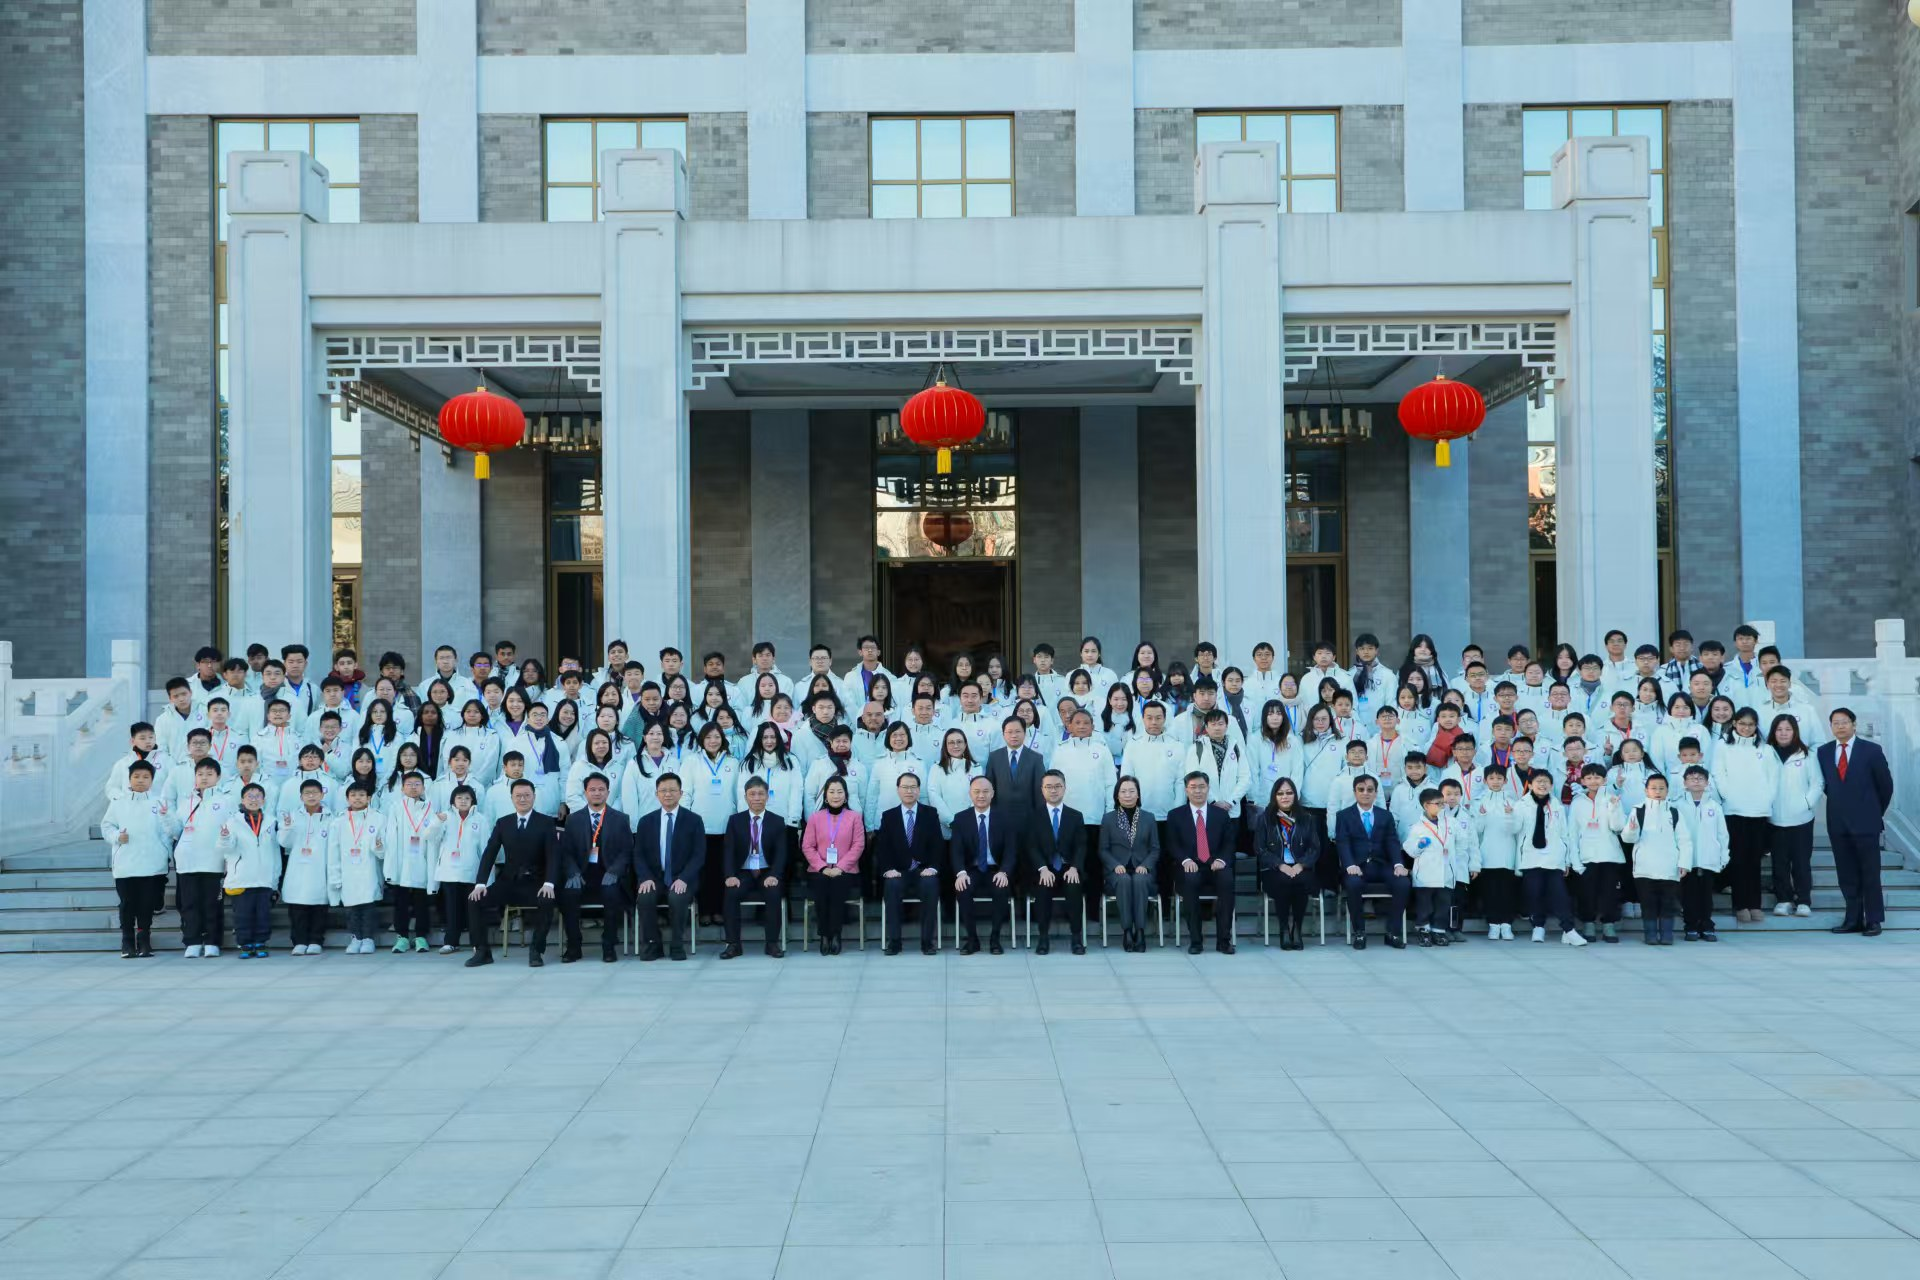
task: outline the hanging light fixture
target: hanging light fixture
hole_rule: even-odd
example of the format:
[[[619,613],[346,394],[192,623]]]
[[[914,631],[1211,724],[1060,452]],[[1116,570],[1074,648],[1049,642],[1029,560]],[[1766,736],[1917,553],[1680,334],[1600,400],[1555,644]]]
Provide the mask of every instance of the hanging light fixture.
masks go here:
[[[1325,389],[1333,404],[1320,406],[1302,405],[1284,412],[1283,419],[1285,438],[1290,443],[1340,445],[1371,439],[1373,428],[1372,411],[1344,406],[1334,379],[1330,359],[1322,358],[1327,372]],[[1311,376],[1304,395],[1312,395],[1313,389]]]

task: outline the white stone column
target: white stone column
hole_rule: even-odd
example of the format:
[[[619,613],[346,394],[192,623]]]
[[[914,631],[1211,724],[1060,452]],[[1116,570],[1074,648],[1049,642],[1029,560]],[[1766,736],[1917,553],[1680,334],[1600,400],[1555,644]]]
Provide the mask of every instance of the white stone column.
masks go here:
[[[1237,661],[1264,640],[1279,650],[1286,644],[1283,345],[1278,156],[1272,142],[1207,143],[1196,160],[1196,209],[1204,221],[1205,267],[1202,311],[1203,371],[1196,412],[1199,634]]]
[[[301,642],[318,654],[331,648],[330,448],[329,419],[318,381],[317,345],[310,327],[304,268],[305,227],[327,219],[327,172],[302,152],[235,152],[228,160],[229,454],[230,498],[229,653],[257,641],[276,651],[287,643]]]
[[[1109,652],[1122,653],[1142,634],[1138,428],[1138,410],[1129,406],[1091,406],[1080,409],[1080,521],[1082,634],[1099,636]],[[1068,671],[1078,663],[1077,653],[1059,654],[1060,671]]]
[[[1081,216],[1128,216],[1135,212],[1134,0],[1074,0],[1074,68],[1076,213]]]
[[[676,151],[655,149],[603,152],[601,169],[603,210],[602,502],[605,515],[605,636],[626,638],[633,653],[649,663],[663,645],[687,649],[691,635],[690,575],[689,419],[685,396],[678,249],[688,201],[685,167]]]
[[[756,219],[803,219],[807,217],[806,57],[805,0],[755,0],[746,6],[748,218]]]
[[[481,632],[481,561],[480,482],[473,477],[469,455],[456,450],[450,462],[444,449],[423,441],[419,453],[420,636],[411,658],[431,670],[433,650],[442,643],[455,646],[461,662],[484,643]]]
[[[1402,0],[1402,48],[1404,67],[1404,190],[1406,211],[1457,211],[1464,207],[1464,80],[1462,0]]]
[[[1553,156],[1553,204],[1572,216],[1572,303],[1555,401],[1558,479],[1558,619],[1560,636],[1585,651],[1598,651],[1606,629],[1626,630],[1632,644],[1658,643],[1658,590],[1652,406],[1651,287],[1647,266],[1649,169],[1644,137],[1573,138]]]
[[[751,569],[751,641],[771,641],[784,672],[803,672],[811,639],[811,503],[809,415],[805,410],[758,410],[751,412],[749,498]]]
[[[1418,441],[1408,441],[1408,499],[1410,618],[1413,632],[1430,635],[1443,662],[1452,662],[1462,647],[1471,642],[1471,594],[1472,510],[1470,500],[1471,446],[1454,445],[1450,467],[1436,465],[1433,445]],[[1366,619],[1356,619],[1356,632],[1368,628]],[[1504,531],[1511,536],[1525,536],[1521,528]]]
[[[148,635],[149,455],[148,390],[149,343],[146,76],[146,5],[88,0],[83,10],[85,247],[85,513],[86,673],[108,675],[116,637]]]
[[[479,214],[478,0],[418,0],[416,11],[418,72],[420,93],[417,135],[418,206],[420,222],[478,222]]]

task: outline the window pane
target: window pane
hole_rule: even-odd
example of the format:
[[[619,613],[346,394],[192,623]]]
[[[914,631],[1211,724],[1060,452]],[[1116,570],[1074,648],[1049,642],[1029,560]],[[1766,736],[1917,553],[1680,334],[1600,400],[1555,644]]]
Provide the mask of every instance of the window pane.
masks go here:
[[[875,218],[912,218],[917,216],[917,188],[912,185],[876,185],[871,188],[871,216]]]
[[[966,176],[970,179],[1011,178],[1011,122],[1005,119],[970,120],[965,124]]]
[[[227,191],[223,186],[216,194],[216,234],[218,241],[225,242],[227,238],[229,222]]]
[[[1588,109],[1576,109],[1571,112],[1573,137],[1605,137],[1614,135],[1614,112],[1608,108],[1592,108]]]
[[[911,180],[918,176],[916,166],[916,122],[912,120],[875,119],[871,124],[871,157],[872,177],[877,180],[900,179]]]
[[[215,176],[216,182],[224,182],[226,178],[226,158],[231,151],[255,151],[264,149],[264,125],[259,122],[229,122],[220,122],[217,128],[217,147],[219,158],[219,169]]]
[[[593,147],[593,159],[597,169],[600,155],[608,150],[632,150],[639,146],[639,126],[634,121],[609,121],[598,123],[595,127],[596,131]]]
[[[920,176],[923,180],[942,179],[957,179],[961,177],[961,121],[933,119],[920,121]]]
[[[551,454],[548,463],[548,506],[555,510],[585,510],[598,508],[599,462],[597,457]]]
[[[960,217],[962,213],[961,189],[959,184],[924,185],[921,189],[921,217],[928,218]]]
[[[590,182],[594,177],[592,158],[592,123],[584,121],[549,121],[546,127],[546,181],[551,182]]]
[[[335,122],[318,122],[314,126],[314,158],[328,170],[330,182],[337,184],[355,184],[359,182],[359,125],[355,122]]]
[[[1303,115],[1292,118],[1290,169],[1291,174],[1334,174],[1337,170],[1336,118],[1331,115]]]
[[[267,150],[295,150],[309,153],[313,144],[310,135],[310,125],[304,121],[269,122],[267,129]]]
[[[581,517],[574,515],[555,515],[550,518],[549,558],[554,561],[575,561],[581,559]]]
[[[1196,117],[1196,137],[1198,144],[1241,140],[1241,117],[1232,115],[1201,115]]]
[[[1523,170],[1541,173],[1550,170],[1553,153],[1567,141],[1567,113],[1559,110],[1526,111],[1523,116]]]
[[[1650,267],[1651,275],[1657,279],[1663,274],[1661,268],[1660,239],[1655,236],[1650,238]]]
[[[1285,500],[1289,503],[1339,503],[1343,498],[1343,452],[1337,449],[1307,447],[1288,451],[1286,459],[1286,489]]]
[[[1012,188],[1010,184],[1000,183],[968,183],[966,187],[966,217],[1008,217],[1012,215]]]
[[[1261,114],[1251,114],[1245,117],[1245,139],[1251,141],[1272,141],[1278,143],[1283,153],[1281,158],[1284,165],[1284,154],[1287,118],[1284,114],[1265,113]]]
[[[229,342],[228,333],[228,305],[223,302],[216,306],[217,319],[216,323],[218,344],[224,345]]]
[[[687,153],[686,124],[682,121],[649,121],[643,123],[641,129],[641,146],[652,149],[668,148],[678,151],[684,159]]]
[[[588,187],[554,187],[547,190],[547,220],[551,222],[581,222],[594,220],[593,190]]]
[[[1650,217],[1651,225],[1657,228],[1665,225],[1665,176],[1660,174],[1650,175]]]
[[[1325,553],[1338,553],[1341,549],[1340,513],[1337,509],[1293,507],[1286,511],[1287,549],[1288,554]]]
[[[1666,329],[1666,291],[1661,288],[1654,288],[1651,292],[1651,328]]]
[[[337,407],[332,411],[330,428],[331,440],[331,450],[334,455],[357,456],[361,451],[361,430],[359,418],[346,418]]]
[[[1649,164],[1652,169],[1664,169],[1663,147],[1663,111],[1658,108],[1637,108],[1633,109],[1621,109],[1617,114],[1617,133],[1622,136],[1642,136],[1649,139]]]
[[[1667,336],[1663,333],[1656,333],[1651,336],[1654,383],[1656,389],[1663,389],[1666,384],[1667,362]]]
[[[329,189],[329,221],[333,223],[358,223],[360,219],[360,192],[358,188],[342,188],[337,187]]]
[[[1290,211],[1298,213],[1331,213],[1337,211],[1337,183],[1329,178],[1303,181],[1293,181],[1287,184],[1290,192]]]
[[[1527,176],[1523,180],[1523,207],[1529,210],[1544,210],[1553,208],[1552,198],[1551,178],[1544,175]]]

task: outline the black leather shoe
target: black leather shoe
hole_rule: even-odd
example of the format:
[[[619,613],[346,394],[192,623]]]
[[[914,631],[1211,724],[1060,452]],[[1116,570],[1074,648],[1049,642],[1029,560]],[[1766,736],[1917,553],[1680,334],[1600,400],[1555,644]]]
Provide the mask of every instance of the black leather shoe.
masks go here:
[[[1070,948],[1071,954],[1078,956],[1084,956],[1086,953],[1086,948],[1083,942],[1077,940],[1071,943]]]
[[[977,940],[969,939],[960,944],[960,954],[963,956],[970,956],[976,954],[980,949],[980,945]]]
[[[1858,922],[1854,923],[1846,923],[1833,927],[1829,932],[1836,934],[1863,933],[1866,927]]]
[[[464,962],[464,967],[470,968],[493,964],[493,959],[490,953],[477,953]]]
[[[784,948],[777,944],[767,944],[763,949],[766,956],[770,958],[779,959],[784,958],[785,954]]]
[[[601,958],[603,962],[609,964],[618,962],[618,952],[614,949],[603,949]]]
[[[529,957],[529,967],[535,968],[540,967],[544,967],[544,960],[541,954],[537,953],[532,953]]]
[[[661,960],[663,953],[659,944],[653,943],[644,947],[639,958],[644,962],[651,962]]]
[[[902,948],[902,944],[898,942],[892,942],[886,944],[883,949],[883,955],[888,956],[895,956],[901,954]]]
[[[1188,955],[1200,955],[1203,951],[1203,944],[1199,941],[1191,941],[1188,947]]]
[[[1001,943],[997,941],[991,941],[989,945],[989,954],[996,956],[1004,955],[1004,950]]]
[[[1874,923],[1865,925],[1861,932],[1865,937],[1875,937],[1880,936],[1883,930],[1880,924]]]
[[[1050,941],[1043,938],[1036,945],[1034,949],[1036,955],[1042,956],[1050,954]]]
[[[1221,954],[1225,954],[1229,955],[1236,954],[1237,948],[1237,944],[1231,940],[1225,940],[1216,943],[1216,951]]]
[[[921,954],[925,956],[934,956],[938,954],[938,948],[933,944],[923,943],[920,948]]]
[[[1360,951],[1364,951],[1367,946],[1367,940],[1364,934],[1358,934],[1353,937],[1351,945],[1353,950]]]
[[[727,943],[720,954],[718,959],[727,960],[740,957],[743,953],[743,949],[738,943]]]
[[[1390,934],[1386,939],[1387,945],[1393,949],[1405,949],[1407,945],[1404,938]]]
[[[674,961],[685,961],[688,957],[687,953],[683,947],[675,946],[670,949],[670,958]]]
[[[563,952],[561,959],[561,964],[569,964],[577,962],[582,958],[579,953],[571,952]]]

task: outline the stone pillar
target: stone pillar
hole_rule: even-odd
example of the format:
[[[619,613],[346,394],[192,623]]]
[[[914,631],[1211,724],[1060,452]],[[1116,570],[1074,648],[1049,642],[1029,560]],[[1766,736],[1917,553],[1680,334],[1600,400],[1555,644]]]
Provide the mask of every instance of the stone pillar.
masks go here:
[[[480,484],[473,476],[469,455],[455,451],[450,460],[445,450],[424,441],[418,452],[419,495],[420,633],[409,661],[430,672],[434,648],[443,643],[455,646],[463,669],[468,655],[484,643],[481,626],[481,557]],[[537,544],[526,551],[537,557],[541,549]]]
[[[479,221],[478,0],[423,0],[417,7],[417,55],[422,84],[418,120],[419,222],[475,222]]]
[[[678,240],[688,205],[685,166],[676,151],[655,149],[602,153],[603,244],[602,496],[605,519],[605,636],[625,638],[636,655],[651,655],[668,644],[686,650],[691,637],[691,591],[688,411],[684,391]]]
[[[1471,506],[1469,496],[1472,446],[1453,448],[1451,465],[1443,468],[1436,465],[1433,446],[1410,440],[1408,457],[1409,555],[1409,581],[1412,631],[1430,635],[1443,662],[1450,663],[1471,639]]]
[[[773,642],[781,669],[790,673],[804,671],[811,638],[812,604],[810,426],[806,410],[756,410],[751,414],[749,501],[752,576],[751,595],[751,640]]]
[[[806,62],[805,0],[756,0],[746,7],[747,69],[747,217],[754,219],[803,219],[807,217]]]
[[[287,643],[305,643],[316,655],[331,650],[329,417],[318,379],[304,278],[304,227],[327,218],[327,172],[303,152],[235,152],[228,160],[228,271],[230,404],[229,431],[230,502],[229,653],[257,641],[276,651]]]
[[[1134,55],[1133,0],[1074,0],[1075,212],[1081,216],[1128,216],[1135,212]]]
[[[1463,0],[1404,0],[1402,7],[1402,38],[1404,69],[1404,190],[1406,211],[1455,211],[1465,208],[1465,175],[1463,23]]]
[[[1211,143],[1202,148],[1196,164],[1196,211],[1203,217],[1205,242],[1202,384],[1197,397],[1197,503],[1200,639],[1211,641],[1236,661],[1264,640],[1279,649],[1286,643],[1285,502],[1276,499],[1275,477],[1284,474],[1284,409],[1279,167],[1275,144],[1269,142]]]
[[[1605,630],[1624,629],[1633,644],[1658,642],[1658,572],[1656,546],[1649,276],[1645,266],[1649,229],[1647,140],[1636,137],[1573,138],[1554,155],[1552,177],[1554,205],[1572,215],[1572,301],[1555,399],[1558,472],[1558,632],[1584,652],[1599,650]]]
[[[1099,636],[1109,653],[1124,654],[1142,635],[1138,410],[1132,407],[1100,406],[1080,409],[1079,474],[1081,634]],[[1075,643],[1080,637],[1048,637],[1058,649],[1059,670],[1068,671],[1079,662],[1077,652],[1060,649],[1062,642]]]

